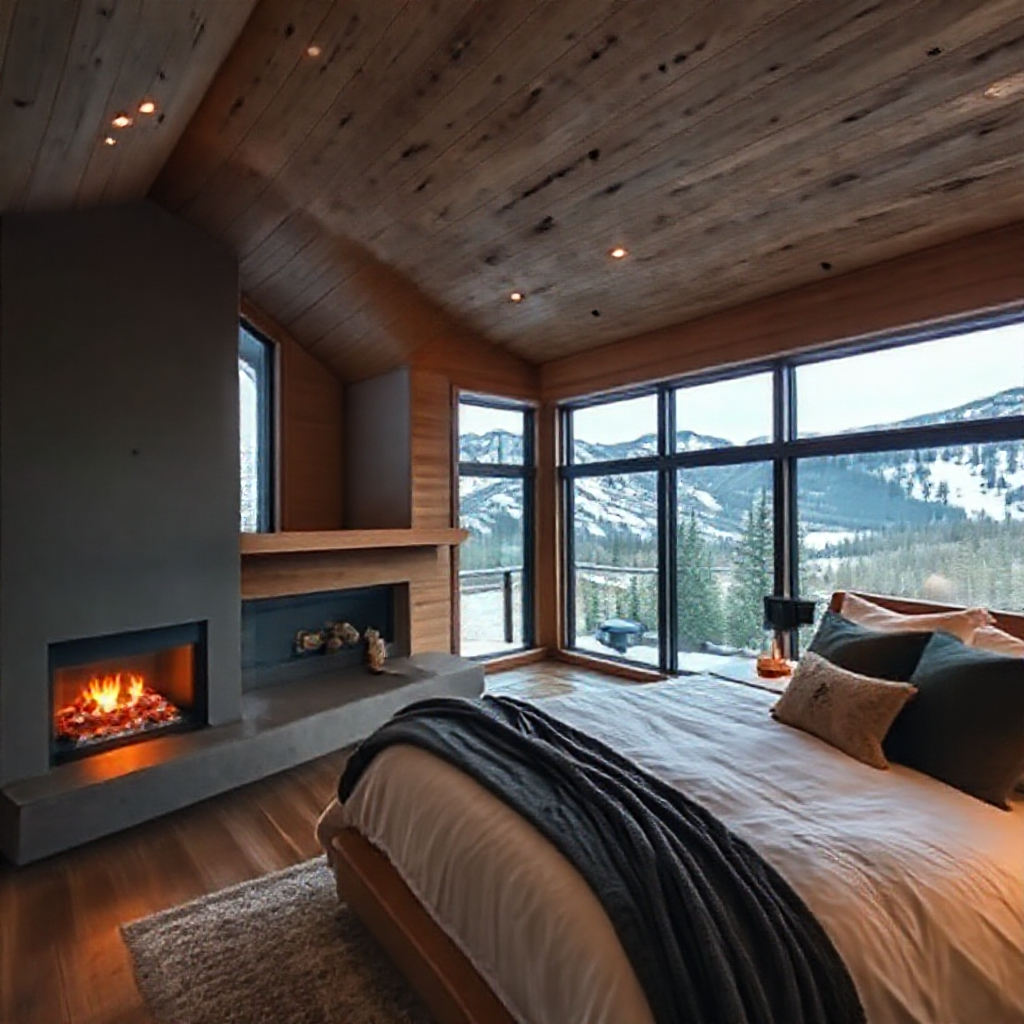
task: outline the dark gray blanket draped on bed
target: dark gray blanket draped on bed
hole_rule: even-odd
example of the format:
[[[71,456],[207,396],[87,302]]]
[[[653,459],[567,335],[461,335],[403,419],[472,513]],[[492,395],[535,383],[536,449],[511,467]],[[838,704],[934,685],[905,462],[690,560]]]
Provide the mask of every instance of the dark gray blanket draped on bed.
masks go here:
[[[865,1019],[853,982],[827,935],[794,891],[764,859],[703,808],[598,741],[527,704],[510,699],[486,697],[479,701],[437,698],[407,707],[360,745],[348,761],[338,788],[343,803],[376,753],[394,744],[411,744],[432,753],[465,772],[528,820],[573,863],[590,885],[613,924],[659,1024],[847,1024]]]

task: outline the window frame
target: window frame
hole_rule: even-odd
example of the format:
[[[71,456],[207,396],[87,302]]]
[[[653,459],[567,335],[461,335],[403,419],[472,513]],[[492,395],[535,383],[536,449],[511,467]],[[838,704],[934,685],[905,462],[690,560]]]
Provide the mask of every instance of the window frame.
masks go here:
[[[455,413],[453,434],[455,465],[453,494],[455,501],[456,521],[460,521],[461,511],[459,484],[462,478],[513,479],[521,480],[523,489],[523,558],[520,611],[522,643],[514,648],[469,656],[469,660],[486,661],[520,653],[534,648],[536,635],[535,611],[536,549],[536,409],[534,405],[509,398],[457,390],[454,403]],[[461,429],[459,409],[463,405],[517,412],[523,415],[522,463],[484,463],[461,460]],[[461,651],[461,568],[455,574],[455,598],[458,602],[460,624],[456,639]]]
[[[942,423],[892,430],[867,430],[799,438],[797,431],[797,369],[801,366],[918,344],[1014,324],[1024,325],[1024,309],[1005,312],[956,318],[932,325],[826,344],[813,350],[705,371],[609,393],[590,395],[559,404],[558,411],[561,441],[558,472],[563,515],[561,572],[564,585],[562,633],[567,649],[576,650],[574,482],[581,478],[653,471],[658,474],[659,618],[659,669],[670,674],[679,674],[676,575],[677,534],[676,485],[678,470],[759,462],[772,463],[775,594],[799,597],[799,530],[798,481],[800,460],[816,457],[892,452],[909,449],[1024,440],[1024,415],[963,422]],[[768,372],[773,374],[772,407],[773,435],[766,443],[689,452],[675,452],[675,395],[678,390]],[[658,395],[658,455],[585,463],[574,463],[573,412],[581,409],[651,394]],[[636,666],[637,660],[602,652],[599,658]]]
[[[252,533],[268,533],[276,530],[276,438],[277,344],[244,316],[239,316],[238,358],[254,368],[257,397],[257,528]],[[254,350],[261,353],[261,365],[246,356],[243,350],[247,341],[260,347]]]

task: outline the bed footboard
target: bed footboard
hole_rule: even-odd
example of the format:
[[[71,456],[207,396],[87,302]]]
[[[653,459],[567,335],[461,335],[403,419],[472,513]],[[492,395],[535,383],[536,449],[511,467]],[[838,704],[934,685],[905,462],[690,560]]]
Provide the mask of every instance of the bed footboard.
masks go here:
[[[438,1024],[515,1024],[514,1019],[466,957],[428,914],[385,856],[354,829],[344,829],[333,842],[338,895],[353,910],[427,1006]]]

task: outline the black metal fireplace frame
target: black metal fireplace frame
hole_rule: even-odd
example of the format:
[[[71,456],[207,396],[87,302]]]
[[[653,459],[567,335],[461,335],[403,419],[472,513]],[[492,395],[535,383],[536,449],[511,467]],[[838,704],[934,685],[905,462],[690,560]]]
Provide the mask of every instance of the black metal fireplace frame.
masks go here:
[[[208,692],[207,621],[203,620],[168,626],[53,642],[48,645],[49,712],[51,717],[50,763],[54,766],[167,735],[201,728],[208,724]],[[55,711],[54,674],[58,670],[115,658],[151,654],[159,651],[187,645],[192,649],[193,700],[190,708],[184,710],[182,721],[119,737],[82,747],[67,747],[59,745],[54,734],[52,717]]]

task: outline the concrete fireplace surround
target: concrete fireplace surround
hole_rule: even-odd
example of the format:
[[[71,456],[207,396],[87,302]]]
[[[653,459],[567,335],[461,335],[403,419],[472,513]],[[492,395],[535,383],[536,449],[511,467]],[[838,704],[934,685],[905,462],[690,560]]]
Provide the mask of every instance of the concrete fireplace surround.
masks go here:
[[[446,654],[399,659],[393,677],[369,677],[362,668],[243,693],[240,663],[240,599],[237,333],[239,304],[236,260],[216,243],[151,203],[67,213],[5,215],[0,225],[0,851],[17,864],[31,861],[159,815],[356,741],[408,700],[440,693],[476,694],[482,690],[482,669]],[[158,738],[51,768],[48,650],[50,643],[188,622],[206,624],[209,725],[195,732]]]

